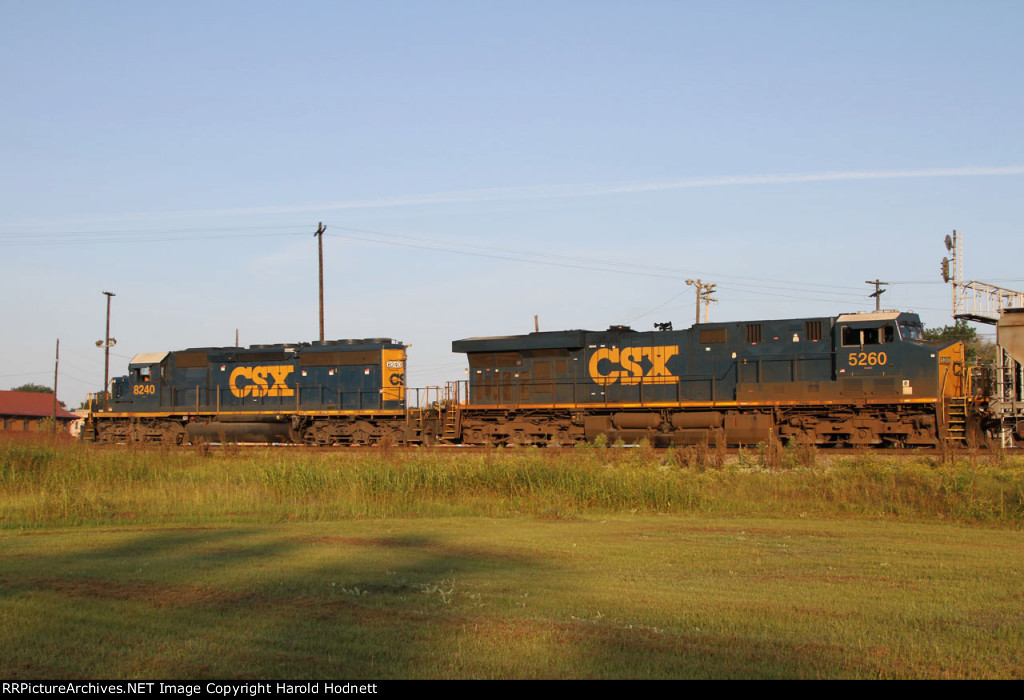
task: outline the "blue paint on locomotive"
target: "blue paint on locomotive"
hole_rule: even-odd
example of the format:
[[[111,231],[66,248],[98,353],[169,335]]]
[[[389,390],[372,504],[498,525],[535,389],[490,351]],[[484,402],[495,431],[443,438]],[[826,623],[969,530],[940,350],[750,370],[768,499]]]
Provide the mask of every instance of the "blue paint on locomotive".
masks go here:
[[[129,365],[129,375],[113,379],[109,407],[112,413],[240,413],[401,410],[405,408],[405,345],[386,339],[368,339],[273,345],[255,345],[248,348],[222,347],[197,348],[165,353],[137,355]]]
[[[940,396],[937,346],[922,340],[923,330],[919,317],[913,313],[879,312],[815,318],[698,324],[685,331],[639,331],[617,326],[604,331],[574,330],[454,341],[452,351],[467,353],[470,367],[470,403],[478,405],[740,403],[797,403],[882,401],[903,402]]]

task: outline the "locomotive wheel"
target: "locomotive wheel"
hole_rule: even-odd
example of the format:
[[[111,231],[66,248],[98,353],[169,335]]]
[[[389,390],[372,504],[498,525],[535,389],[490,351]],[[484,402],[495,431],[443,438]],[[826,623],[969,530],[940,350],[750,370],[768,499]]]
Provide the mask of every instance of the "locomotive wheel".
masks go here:
[[[307,445],[312,446],[322,446],[328,444],[329,434],[327,427],[321,423],[314,423],[305,429],[302,434],[302,442]]]
[[[161,444],[167,445],[178,446],[184,444],[185,434],[185,430],[180,424],[174,423],[169,423],[165,429],[162,437]]]
[[[96,441],[100,443],[109,444],[120,444],[126,442],[126,437],[121,426],[114,424],[106,423],[96,427]]]

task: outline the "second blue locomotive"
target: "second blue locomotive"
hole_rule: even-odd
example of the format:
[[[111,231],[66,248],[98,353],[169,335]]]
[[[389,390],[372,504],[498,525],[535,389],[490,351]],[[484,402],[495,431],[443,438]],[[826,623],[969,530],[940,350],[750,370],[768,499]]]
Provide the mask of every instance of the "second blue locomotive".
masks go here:
[[[86,421],[86,437],[97,441],[173,444],[199,439],[223,441],[295,442],[317,445],[340,444],[367,444],[384,440],[405,441],[419,437],[419,429],[405,412],[405,345],[390,339],[379,338],[289,344],[194,348],[178,351],[135,355],[129,366],[129,375],[113,379],[109,400]]]

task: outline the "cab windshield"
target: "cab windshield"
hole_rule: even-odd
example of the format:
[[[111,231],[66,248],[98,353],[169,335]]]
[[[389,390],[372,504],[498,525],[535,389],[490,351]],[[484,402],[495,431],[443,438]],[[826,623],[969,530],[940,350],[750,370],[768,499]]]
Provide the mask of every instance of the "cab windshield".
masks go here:
[[[900,333],[903,339],[908,340],[920,340],[924,338],[924,332],[922,324],[918,322],[914,323],[908,322],[901,322],[899,325]]]

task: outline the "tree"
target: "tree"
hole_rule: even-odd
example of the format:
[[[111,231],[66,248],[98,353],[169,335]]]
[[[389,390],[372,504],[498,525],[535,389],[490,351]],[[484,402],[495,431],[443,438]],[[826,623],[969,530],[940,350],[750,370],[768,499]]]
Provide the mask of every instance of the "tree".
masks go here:
[[[38,393],[53,393],[53,389],[42,385],[32,383],[28,383],[11,389],[11,391]]]
[[[964,342],[966,349],[966,361],[969,366],[994,361],[995,357],[995,345],[991,342],[980,339],[975,328],[969,325],[965,319],[957,319],[954,325],[948,325],[941,328],[933,328],[925,329],[923,337],[927,340],[951,340]]]
[[[53,389],[46,386],[32,383],[28,383],[26,384],[12,388],[11,391],[37,393],[53,394]],[[58,403],[62,408],[66,408],[66,404],[62,401],[58,401]]]

